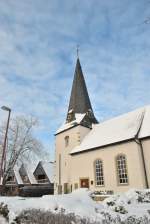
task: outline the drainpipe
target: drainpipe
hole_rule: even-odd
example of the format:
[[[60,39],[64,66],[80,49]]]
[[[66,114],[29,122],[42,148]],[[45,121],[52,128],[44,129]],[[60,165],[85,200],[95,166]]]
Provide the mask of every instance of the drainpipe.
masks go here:
[[[145,182],[146,188],[149,188],[148,177],[146,167],[144,155],[144,152],[142,143],[140,139],[135,138],[135,142],[140,146],[141,154],[143,165],[144,170]]]
[[[136,143],[140,146],[141,155],[143,164],[144,171],[145,181],[146,188],[149,188],[148,177],[146,167],[145,159],[143,147],[142,142],[139,138],[140,137],[138,137],[142,126],[145,113],[145,109],[142,113],[141,118],[141,120],[136,134],[134,139]]]

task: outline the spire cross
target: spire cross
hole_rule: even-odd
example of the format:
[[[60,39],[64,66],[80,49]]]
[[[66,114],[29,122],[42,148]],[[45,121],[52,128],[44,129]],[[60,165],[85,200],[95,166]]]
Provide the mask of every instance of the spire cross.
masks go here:
[[[77,45],[77,59],[79,56],[79,45]]]

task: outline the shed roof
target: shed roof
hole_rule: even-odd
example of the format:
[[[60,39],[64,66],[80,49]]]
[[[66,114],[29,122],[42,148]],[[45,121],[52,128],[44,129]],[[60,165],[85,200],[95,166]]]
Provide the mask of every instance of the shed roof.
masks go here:
[[[122,115],[106,121],[102,122],[103,123],[93,125],[93,126],[92,130],[88,133],[79,146],[76,146],[71,152],[71,154],[79,153],[87,150],[96,148],[109,145],[115,143],[121,142],[127,140],[134,139],[138,132],[138,138],[142,138],[150,136],[150,106],[146,106]],[[140,132],[139,130],[140,127]]]
[[[53,183],[54,181],[54,166],[55,166],[54,162],[42,162],[42,166],[50,182]]]
[[[33,174],[33,170],[34,168],[31,164],[29,165],[22,164],[19,170],[20,176],[23,175],[27,175],[29,180],[31,184],[37,184],[37,182]]]
[[[37,184],[37,182],[30,167],[25,167],[27,174],[28,177],[31,184]]]
[[[54,169],[55,163],[54,162],[50,162],[40,161],[37,166],[34,172],[35,173],[38,168],[38,167],[42,167],[44,172],[45,172],[46,175],[50,182],[53,183],[54,181],[54,174],[55,176],[54,172],[55,168]]]
[[[13,170],[14,172],[15,177],[18,184],[21,185],[23,184],[23,181],[19,172],[19,167],[15,166]]]

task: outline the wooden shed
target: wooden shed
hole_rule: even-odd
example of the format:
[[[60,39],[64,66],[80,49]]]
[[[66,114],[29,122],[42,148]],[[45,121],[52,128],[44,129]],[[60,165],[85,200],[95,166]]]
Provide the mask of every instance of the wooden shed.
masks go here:
[[[44,162],[40,161],[34,171],[32,175],[31,171],[30,173],[28,167],[26,170],[26,173],[32,184],[24,185],[24,186],[20,188],[19,194],[20,196],[29,197],[39,197],[44,195],[53,194],[54,194],[54,163],[52,162]],[[22,173],[24,174],[23,171]],[[24,169],[23,170],[24,172]],[[28,169],[28,172],[27,170]]]

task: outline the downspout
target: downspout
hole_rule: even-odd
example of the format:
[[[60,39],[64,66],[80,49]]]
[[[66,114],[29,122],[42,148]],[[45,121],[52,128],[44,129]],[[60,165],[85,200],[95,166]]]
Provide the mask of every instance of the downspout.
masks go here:
[[[146,167],[144,153],[143,146],[141,141],[138,137],[139,133],[141,129],[144,117],[145,111],[142,113],[141,120],[136,136],[135,134],[135,140],[134,138],[135,141],[140,147],[141,154],[143,166],[144,171],[145,181],[146,188],[149,188],[148,177]]]
[[[144,152],[142,143],[140,139],[135,139],[135,142],[140,146],[142,159],[144,171],[145,179],[146,188],[149,188],[148,180],[146,168],[145,160],[144,156]]]

